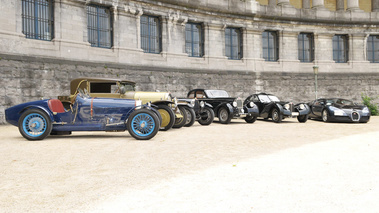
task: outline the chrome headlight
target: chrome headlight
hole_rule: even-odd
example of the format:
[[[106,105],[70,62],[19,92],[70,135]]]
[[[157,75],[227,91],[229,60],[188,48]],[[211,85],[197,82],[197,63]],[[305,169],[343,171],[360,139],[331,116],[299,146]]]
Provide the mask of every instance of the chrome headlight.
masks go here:
[[[233,101],[233,107],[237,107],[237,102],[235,101]]]
[[[304,104],[300,104],[299,107],[300,111],[301,110],[305,109],[305,105]]]
[[[252,109],[253,108],[257,105],[255,105],[254,102],[250,102],[249,105]]]
[[[369,109],[367,108],[369,107],[365,107],[362,109],[362,113],[370,113]]]
[[[195,106],[195,99],[192,99],[190,103],[192,106]]]
[[[284,109],[289,110],[290,109],[290,105],[289,104],[285,104],[283,107]]]
[[[204,101],[201,101],[200,103],[200,107],[203,108],[205,105]]]
[[[173,100],[173,101],[176,107],[178,104],[178,102],[176,96]]]

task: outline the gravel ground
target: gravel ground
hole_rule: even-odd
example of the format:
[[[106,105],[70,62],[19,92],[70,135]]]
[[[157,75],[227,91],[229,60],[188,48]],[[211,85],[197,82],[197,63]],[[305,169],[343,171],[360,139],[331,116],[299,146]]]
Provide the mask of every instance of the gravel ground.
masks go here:
[[[193,127],[160,132],[151,141],[135,141],[127,132],[117,133],[93,132],[75,132],[69,136],[51,136],[42,141],[29,142],[22,138],[15,126],[0,126],[0,212],[303,212],[379,212],[379,121],[379,117],[373,117],[368,124],[325,123],[311,120],[306,123],[298,123],[296,119],[287,119],[281,124],[260,120],[250,125],[241,120],[233,120],[230,125],[214,123],[209,126],[202,126],[196,123]]]

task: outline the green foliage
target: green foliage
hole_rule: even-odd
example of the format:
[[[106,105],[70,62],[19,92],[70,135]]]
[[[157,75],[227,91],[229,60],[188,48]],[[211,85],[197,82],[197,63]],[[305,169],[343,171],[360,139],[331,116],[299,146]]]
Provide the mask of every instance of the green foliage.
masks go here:
[[[374,100],[374,98],[368,96],[363,94],[362,92],[361,96],[363,101],[363,104],[367,106],[369,109],[371,113],[371,115],[378,115],[378,106],[375,104],[370,102]]]

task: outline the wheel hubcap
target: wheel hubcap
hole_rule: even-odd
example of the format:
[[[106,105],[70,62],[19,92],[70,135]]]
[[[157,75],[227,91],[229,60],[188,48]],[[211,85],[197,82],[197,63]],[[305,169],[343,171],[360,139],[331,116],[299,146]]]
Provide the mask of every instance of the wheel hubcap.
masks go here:
[[[220,113],[220,119],[224,121],[227,119],[228,115],[227,111],[223,109],[222,109]]]

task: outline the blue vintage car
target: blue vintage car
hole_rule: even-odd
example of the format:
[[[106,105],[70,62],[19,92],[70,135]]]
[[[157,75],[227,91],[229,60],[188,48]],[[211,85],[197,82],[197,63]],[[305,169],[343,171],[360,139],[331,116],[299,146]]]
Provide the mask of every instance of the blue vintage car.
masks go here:
[[[73,131],[124,131],[127,129],[132,136],[139,140],[146,140],[150,139],[156,135],[160,126],[159,112],[147,105],[141,105],[141,101],[125,99],[97,98],[92,98],[81,91],[74,100],[69,110],[65,109],[61,101],[57,99],[51,99],[35,101],[21,104],[11,107],[5,110],[5,114],[7,122],[18,127],[20,132],[23,137],[29,140],[41,140],[45,138],[50,134],[54,135],[69,134]]]

